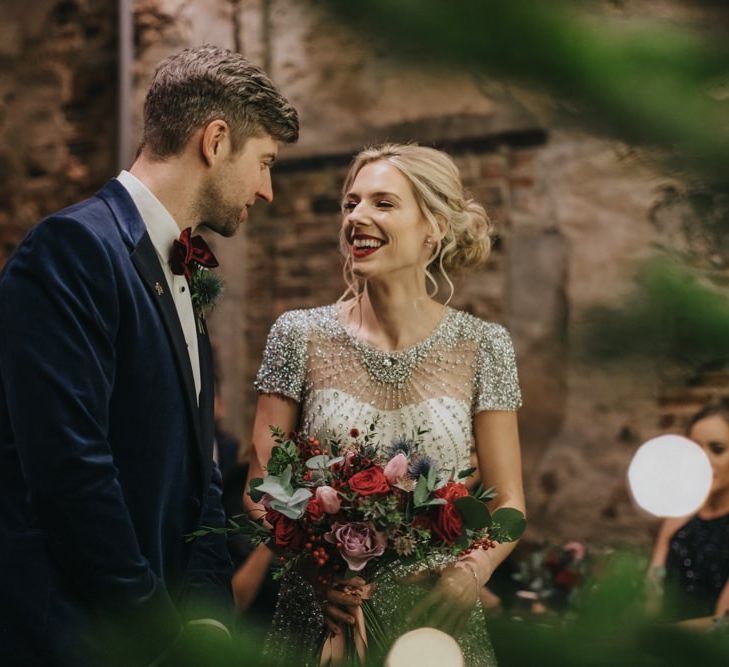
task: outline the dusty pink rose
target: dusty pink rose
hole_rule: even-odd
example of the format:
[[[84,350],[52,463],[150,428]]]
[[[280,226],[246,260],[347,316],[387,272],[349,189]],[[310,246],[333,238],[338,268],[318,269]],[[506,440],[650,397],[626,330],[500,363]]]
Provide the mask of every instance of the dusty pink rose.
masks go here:
[[[326,513],[331,514],[337,513],[341,507],[341,501],[336,490],[330,486],[325,485],[316,488],[316,498],[319,502]]]
[[[384,553],[386,542],[385,536],[374,529],[371,523],[359,522],[345,523],[337,522],[332,527],[332,531],[323,536],[330,543],[340,545],[340,553],[352,571],[361,571],[370,559],[380,556]]]
[[[386,465],[384,469],[384,473],[386,477],[391,484],[395,484],[400,481],[403,476],[408,472],[408,461],[405,455],[401,452],[392,458]]]

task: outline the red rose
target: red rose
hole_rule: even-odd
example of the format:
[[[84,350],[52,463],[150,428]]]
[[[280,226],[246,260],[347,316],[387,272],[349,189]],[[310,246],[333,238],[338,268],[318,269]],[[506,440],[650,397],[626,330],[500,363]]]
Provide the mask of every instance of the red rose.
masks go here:
[[[455,505],[450,502],[444,505],[437,506],[432,525],[433,532],[446,544],[453,544],[461,535],[463,528],[463,522],[460,514]]]
[[[450,503],[459,498],[468,495],[468,489],[461,483],[450,481],[444,486],[434,491],[434,496],[440,498],[444,498]]]
[[[265,515],[265,519],[271,526],[275,526],[276,524],[283,515],[277,511],[272,509],[268,509]]]
[[[377,466],[373,466],[355,474],[349,479],[348,483],[351,490],[359,495],[366,496],[376,494],[383,494],[389,492],[390,486],[382,468]]]
[[[445,499],[448,504],[436,506],[432,527],[433,532],[446,544],[452,544],[459,538],[463,531],[463,521],[460,513],[453,503],[456,499],[468,495],[468,491],[464,484],[452,481],[450,481],[444,486],[434,492],[434,496]]]
[[[274,542],[276,547],[281,550],[288,551],[297,551],[301,550],[306,540],[306,535],[298,524],[284,515],[281,514],[274,525]]]
[[[312,497],[309,501],[306,508],[306,515],[309,521],[313,523],[319,520],[324,514],[324,510],[320,501],[316,498]]]

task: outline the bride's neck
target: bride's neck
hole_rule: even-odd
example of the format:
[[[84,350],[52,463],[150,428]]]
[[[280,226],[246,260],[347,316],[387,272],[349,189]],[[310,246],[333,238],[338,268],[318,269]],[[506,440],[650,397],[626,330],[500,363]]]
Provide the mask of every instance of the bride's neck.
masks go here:
[[[403,285],[370,282],[366,284],[365,290],[359,302],[350,313],[348,322],[357,337],[381,349],[390,351],[406,348],[426,338],[437,325],[443,314],[444,306],[428,296],[424,286],[419,290],[408,289]]]

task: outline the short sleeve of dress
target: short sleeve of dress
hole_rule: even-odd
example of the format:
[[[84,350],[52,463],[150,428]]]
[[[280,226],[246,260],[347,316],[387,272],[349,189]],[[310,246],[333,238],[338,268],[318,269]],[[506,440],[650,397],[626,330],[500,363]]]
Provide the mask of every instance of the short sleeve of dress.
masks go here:
[[[307,338],[304,323],[301,317],[296,317],[301,311],[290,311],[281,315],[274,324],[269,333],[262,360],[254,385],[258,393],[280,394],[301,403],[306,370]]]
[[[477,355],[477,365],[475,379],[474,414],[486,410],[500,410],[513,411],[521,407],[522,402],[512,341],[507,329],[497,324],[485,323]]]

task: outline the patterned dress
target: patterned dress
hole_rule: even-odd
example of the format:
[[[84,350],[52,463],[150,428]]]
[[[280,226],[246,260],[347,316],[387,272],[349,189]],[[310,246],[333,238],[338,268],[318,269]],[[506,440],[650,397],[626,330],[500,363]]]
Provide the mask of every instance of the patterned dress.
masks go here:
[[[729,578],[729,514],[712,519],[703,519],[696,515],[677,531],[671,538],[665,565],[665,615],[673,621],[706,616],[713,614],[722,591]]]
[[[384,352],[353,337],[341,323],[338,305],[284,313],[271,329],[256,383],[257,391],[288,396],[301,404],[300,429],[323,438],[345,434],[353,427],[362,427],[377,419],[377,433],[383,444],[411,434],[421,427],[430,430],[422,439],[421,452],[431,457],[440,468],[459,471],[468,467],[473,434],[473,415],[484,410],[516,410],[522,404],[510,334],[502,327],[448,307],[431,336],[404,350]],[[310,584],[293,572],[284,579],[268,645],[268,654],[286,664],[319,665],[319,651],[325,635],[322,613]],[[418,586],[398,587],[397,583],[407,572],[396,567],[376,577],[377,589],[371,603],[376,614],[395,639],[403,627],[403,609],[413,604],[424,591]],[[496,665],[485,625],[483,609],[475,607],[467,630],[459,640],[469,667]]]

